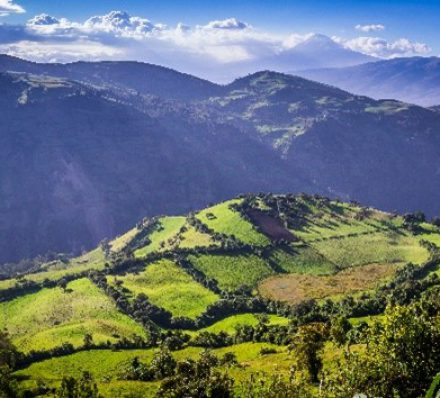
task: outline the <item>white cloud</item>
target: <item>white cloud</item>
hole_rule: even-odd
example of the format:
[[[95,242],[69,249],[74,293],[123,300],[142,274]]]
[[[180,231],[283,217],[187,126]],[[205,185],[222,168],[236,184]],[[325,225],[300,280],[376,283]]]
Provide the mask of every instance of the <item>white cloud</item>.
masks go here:
[[[36,61],[45,62],[71,62],[79,60],[94,61],[105,59],[112,59],[123,54],[117,49],[97,43],[91,42],[87,40],[79,40],[74,43],[53,43],[41,42],[37,45],[32,41],[23,40],[12,44],[0,44],[0,53],[2,53]]]
[[[392,58],[406,56],[425,55],[431,52],[431,48],[427,44],[410,41],[409,39],[403,38],[397,40],[393,42],[390,42],[385,39],[377,37],[360,37],[348,40],[337,37],[332,38],[341,44],[345,47],[355,51],[361,52],[365,54],[381,58]]]
[[[8,15],[12,13],[24,13],[25,9],[21,6],[15,3],[11,0],[0,0],[0,16],[4,16]]]
[[[251,26],[246,23],[241,21],[240,21],[235,18],[228,18],[230,19],[212,21],[208,23],[205,27],[207,28],[214,29],[225,29],[232,30],[239,29],[237,30],[245,29]]]
[[[36,16],[28,21],[28,26],[39,26],[56,25],[60,23],[58,19],[47,14],[41,14]]]
[[[122,11],[113,11],[105,15],[94,16],[84,21],[73,21],[44,14],[33,17],[24,25],[13,25],[0,24],[0,51],[33,60],[65,62],[79,60],[111,59],[120,60],[135,60],[163,65],[220,81],[228,81],[232,77],[263,69],[272,69],[287,71],[305,68],[299,59],[290,56],[290,50],[312,38],[321,38],[331,43],[328,37],[312,33],[300,34],[295,33],[279,34],[260,30],[246,22],[233,18],[212,21],[202,25],[190,26],[180,23],[175,26],[169,26],[137,16],[132,16]],[[429,47],[422,43],[414,43],[407,39],[401,39],[392,43],[380,38],[360,37],[355,39],[332,38],[334,41],[349,49],[383,58],[416,54],[423,54],[429,51]],[[320,60],[321,64],[325,64],[326,60]]]
[[[187,26],[181,23],[174,27],[169,27],[163,24],[155,24],[147,19],[131,16],[123,11],[113,11],[106,15],[91,17],[83,23],[73,22],[66,19],[57,20],[45,14],[37,16],[28,21],[27,26],[28,30],[47,39],[53,38],[73,41],[75,37],[86,37],[91,40],[118,47],[125,47],[129,53],[135,47],[144,54],[151,56],[160,52],[165,53],[174,51],[178,52],[185,52],[190,56],[203,56],[219,63],[241,62],[262,56],[264,51],[268,54],[275,51],[277,46],[281,46],[281,40],[269,34],[259,32],[246,23],[233,18],[224,20],[212,21],[205,25],[198,25],[194,27]]]
[[[363,25],[359,24],[355,26],[355,29],[360,31],[369,33],[370,32],[381,31],[385,30],[385,26],[381,24],[371,24]]]

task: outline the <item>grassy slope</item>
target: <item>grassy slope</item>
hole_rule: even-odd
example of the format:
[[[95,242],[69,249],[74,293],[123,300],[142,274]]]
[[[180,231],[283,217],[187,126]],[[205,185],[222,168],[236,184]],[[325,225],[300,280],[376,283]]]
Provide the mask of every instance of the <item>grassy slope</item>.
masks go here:
[[[258,323],[258,317],[254,314],[241,314],[237,315],[231,316],[217,322],[212,325],[197,332],[196,333],[205,331],[213,333],[218,333],[223,331],[230,334],[234,334],[237,326],[241,325],[245,325],[256,326]],[[284,317],[273,315],[268,315],[270,325],[288,325],[288,319]]]
[[[111,250],[114,252],[118,252],[125,248],[136,235],[139,231],[137,228],[133,228],[124,234],[119,236],[110,242]]]
[[[154,350],[149,350],[135,350],[115,352],[110,350],[90,351],[82,352],[68,356],[40,362],[32,365],[28,368],[21,370],[16,373],[23,378],[31,378],[25,382],[27,386],[35,384],[38,379],[44,381],[53,386],[58,386],[63,376],[67,374],[80,377],[83,371],[90,371],[98,383],[99,387],[105,398],[112,398],[118,396],[123,396],[123,392],[132,391],[138,391],[140,397],[153,397],[159,383],[141,383],[122,381],[116,381],[125,363],[137,357],[144,362],[150,362],[154,354]],[[263,343],[245,343],[212,351],[220,357],[227,352],[234,352],[243,367],[235,367],[229,370],[230,374],[237,380],[236,385],[238,391],[240,387],[240,381],[247,380],[251,372],[262,371],[287,375],[291,362],[285,348]],[[204,349],[191,347],[172,353],[176,360],[182,360],[188,358],[196,359]],[[262,356],[259,351],[264,347],[275,348],[278,353]]]
[[[197,214],[197,218],[217,233],[221,233],[227,235],[233,235],[238,239],[244,243],[262,246],[267,245],[269,242],[268,238],[254,229],[253,225],[247,221],[243,219],[239,213],[229,208],[230,205],[240,203],[240,200],[231,200],[203,210]],[[211,214],[215,217],[209,216]]]
[[[64,293],[60,288],[44,289],[37,293],[26,295],[5,303],[0,303],[0,328],[7,328],[18,348],[23,351],[50,349],[61,345],[65,342],[71,343],[75,346],[82,346],[84,335],[88,333],[92,334],[95,342],[115,341],[117,336],[130,337],[134,334],[144,336],[145,334],[142,328],[131,319],[118,311],[114,303],[90,281],[84,278],[69,283],[67,288],[73,291]]]
[[[51,280],[58,280],[66,276],[74,275],[91,270],[100,270],[104,269],[106,260],[103,251],[99,248],[95,249],[71,260],[67,263],[57,262],[49,263],[43,267],[44,271],[32,274],[26,275],[24,279],[36,282],[41,282],[46,279]],[[8,279],[10,280],[0,281],[0,290],[9,288],[15,286],[16,282],[16,279]]]
[[[159,221],[160,227],[155,230],[150,234],[149,238],[152,242],[150,244],[135,251],[135,256],[139,258],[144,256],[155,251],[159,251],[166,247],[169,239],[173,238],[177,234],[181,228],[185,223],[186,217],[175,216],[177,217],[162,217]]]
[[[232,291],[243,285],[253,287],[261,280],[273,273],[272,269],[260,258],[254,255],[242,255],[238,256],[226,255],[202,255],[198,256],[189,256],[189,259],[193,265],[210,279],[215,279],[219,282],[219,287],[225,290]]]
[[[198,231],[191,225],[186,225],[187,230],[180,235],[180,240],[178,244],[179,249],[180,248],[207,247],[213,245],[219,246],[217,245],[219,244],[215,242],[209,234],[202,233]]]
[[[398,233],[390,231],[385,233],[383,232],[339,239],[326,240],[312,243],[313,247],[327,258],[333,262],[344,268],[374,263],[381,263],[412,262],[416,264],[421,264],[429,258],[429,252],[419,244],[419,239],[408,234]]]
[[[145,271],[137,275],[133,274],[129,274],[123,277],[117,277],[123,281],[123,286],[130,290],[135,295],[142,293],[146,294],[152,303],[169,311],[176,317],[183,316],[194,318],[198,316],[204,312],[207,306],[217,301],[220,298],[215,294],[196,282],[183,270],[169,260],[162,260],[147,266]],[[109,281],[112,282],[112,277],[109,277]]]
[[[287,249],[276,249],[271,252],[269,259],[275,263],[283,270],[288,273],[320,275],[330,274],[335,271],[335,266],[323,256],[311,247],[302,246],[302,247],[292,245]]]
[[[349,234],[359,234],[373,232],[383,228],[387,228],[395,222],[391,216],[385,213],[375,210],[370,210],[368,217],[362,220],[356,218],[362,209],[356,206],[338,202],[331,202],[327,207],[317,207],[313,202],[303,201],[309,213],[306,217],[307,222],[305,226],[291,231],[306,242],[310,242],[319,239],[325,239],[338,236],[345,236]]]
[[[422,234],[416,235],[419,239],[428,241],[434,244],[438,247],[440,247],[440,228],[428,223],[423,223],[422,226],[424,230]]]

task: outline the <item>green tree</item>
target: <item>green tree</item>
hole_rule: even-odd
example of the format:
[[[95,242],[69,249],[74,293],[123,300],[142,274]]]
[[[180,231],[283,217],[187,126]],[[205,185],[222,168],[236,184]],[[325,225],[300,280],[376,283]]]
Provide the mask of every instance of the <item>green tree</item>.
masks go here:
[[[98,388],[96,384],[93,379],[92,375],[88,372],[83,372],[82,377],[78,380],[71,377],[64,377],[62,381],[60,389],[58,389],[57,394],[57,398],[103,398],[99,394]]]
[[[88,333],[84,335],[83,344],[84,348],[89,349],[93,346],[93,336],[90,334]]]
[[[420,396],[429,386],[433,378],[440,368],[440,321],[436,316],[432,316],[432,308],[428,309],[418,303],[406,307],[400,306],[387,308],[383,320],[374,322],[366,334],[366,347],[364,352],[351,352],[347,350],[338,364],[329,371],[325,378],[325,390],[328,397],[343,397],[352,396],[357,393],[364,393],[368,396],[393,397],[410,398]]]
[[[318,376],[323,366],[322,359],[322,349],[323,349],[327,332],[325,325],[316,323],[300,327],[297,332],[294,338],[293,347],[296,363],[296,368],[301,371],[305,371],[309,375],[309,380],[313,383],[317,383],[319,380]]]
[[[18,388],[16,380],[13,378],[11,368],[7,365],[0,365],[0,398],[14,398],[18,397]]]
[[[337,345],[341,346],[347,342],[347,334],[351,329],[351,325],[349,321],[345,317],[341,316],[337,316],[332,319],[331,324],[330,331],[330,335],[333,340]]]

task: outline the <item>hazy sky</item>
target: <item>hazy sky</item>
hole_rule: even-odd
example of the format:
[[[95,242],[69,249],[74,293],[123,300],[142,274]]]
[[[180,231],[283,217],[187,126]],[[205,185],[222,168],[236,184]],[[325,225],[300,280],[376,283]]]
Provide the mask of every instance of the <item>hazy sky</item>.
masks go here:
[[[0,0],[0,52],[35,60],[64,62],[80,59],[134,59],[174,66],[177,60],[182,60],[183,69],[191,72],[191,63],[196,64],[202,60],[211,66],[247,62],[283,52],[307,40],[314,33],[324,34],[346,48],[369,55],[381,58],[418,55],[440,55],[440,36],[438,32],[440,21],[440,1],[390,0],[386,1],[296,0],[272,0],[268,1],[248,0],[182,0],[68,0]]]

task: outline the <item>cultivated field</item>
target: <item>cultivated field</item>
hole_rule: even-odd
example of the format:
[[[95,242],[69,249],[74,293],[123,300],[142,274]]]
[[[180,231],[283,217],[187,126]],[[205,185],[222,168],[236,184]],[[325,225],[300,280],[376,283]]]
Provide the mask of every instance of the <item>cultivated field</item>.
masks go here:
[[[263,281],[258,288],[261,295],[269,298],[295,304],[308,299],[319,299],[346,294],[350,294],[361,291],[366,291],[374,288],[380,283],[388,279],[393,276],[397,267],[402,264],[397,263],[395,264],[372,264],[346,269],[334,275],[324,276],[291,274],[274,276]]]
[[[77,347],[83,345],[84,335],[91,334],[95,343],[113,342],[122,337],[130,338],[134,335],[145,336],[145,332],[140,325],[127,316],[118,311],[115,304],[103,292],[87,279],[79,279],[68,284],[65,291],[59,287],[48,289],[44,289],[36,293],[25,295],[11,301],[0,303],[0,328],[8,330],[14,342],[20,350],[27,352],[33,350],[45,350],[60,346],[64,343],[70,343]]]
[[[164,259],[152,264],[148,265],[144,271],[138,274],[127,274],[126,276],[108,277],[109,283],[115,283],[116,280],[120,280],[123,286],[131,292],[132,298],[141,293],[146,294],[152,303],[171,312],[174,317],[178,317],[183,316],[191,318],[195,318],[203,313],[208,305],[212,304],[218,300],[218,296],[195,281],[184,271],[171,261]]]
[[[233,291],[243,285],[254,287],[259,281],[272,274],[273,271],[264,260],[254,255],[214,255],[201,255],[197,256],[193,255],[189,256],[189,259],[196,269],[204,273],[207,278],[217,280],[219,287],[224,290]]]
[[[198,213],[196,217],[210,228],[216,232],[228,235],[233,235],[238,239],[244,243],[263,246],[269,243],[269,239],[264,235],[258,232],[251,223],[243,219],[239,213],[229,208],[230,205],[235,204],[239,204],[241,200],[231,200],[206,209]]]

